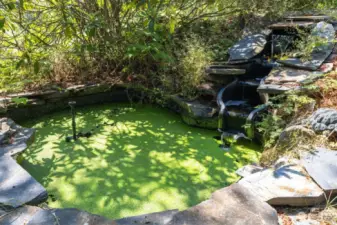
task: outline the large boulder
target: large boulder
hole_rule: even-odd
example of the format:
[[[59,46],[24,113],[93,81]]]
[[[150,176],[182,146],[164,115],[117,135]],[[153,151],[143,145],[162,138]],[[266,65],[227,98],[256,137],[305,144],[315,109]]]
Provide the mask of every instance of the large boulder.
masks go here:
[[[332,132],[333,131],[337,131],[337,110],[333,109],[325,108],[321,108],[317,110],[304,122],[308,123],[315,132],[320,133],[325,132],[323,131],[328,131]]]
[[[240,180],[238,183],[248,189],[259,199],[273,205],[305,206],[315,205],[324,201],[324,193],[314,181],[310,177],[306,172],[303,167],[291,162],[287,163],[285,159],[275,164],[274,168],[270,168],[253,174]]]
[[[179,212],[173,216],[172,220],[166,225],[239,225],[243,224],[248,225],[259,225],[263,224],[274,225],[278,225],[278,219],[276,211],[271,206],[266,203],[261,201],[240,184],[234,184],[230,186],[217,191],[212,195],[211,199],[205,201],[189,209]]]

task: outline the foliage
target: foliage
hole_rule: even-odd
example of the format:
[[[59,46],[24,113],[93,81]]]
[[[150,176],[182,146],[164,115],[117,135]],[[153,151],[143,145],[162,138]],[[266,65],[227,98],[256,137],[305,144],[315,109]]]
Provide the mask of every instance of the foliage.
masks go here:
[[[125,1],[115,0],[84,0],[80,1],[70,0],[0,0],[0,39],[2,54],[0,60],[1,73],[0,78],[0,90],[4,92],[21,90],[25,88],[35,89],[46,84],[68,85],[68,83],[99,82],[133,81],[140,82],[149,87],[162,87],[174,92],[180,92],[186,82],[182,79],[186,76],[193,80],[198,80],[201,76],[199,72],[205,59],[209,60],[208,52],[212,50],[213,60],[225,60],[228,47],[242,34],[241,30],[246,24],[241,22],[246,18],[250,18],[252,14],[263,14],[278,15],[287,11],[319,7],[323,7],[330,3],[323,0],[318,1],[310,0],[288,0],[284,1],[260,0],[241,1],[227,0],[129,0]],[[180,62],[201,46],[205,49],[195,53],[200,56],[204,50],[207,56],[192,60],[203,62],[197,63],[194,69],[189,64],[188,73],[180,71],[176,74]],[[177,53],[177,48],[183,52],[191,52],[186,55]],[[184,46],[188,41],[188,37],[192,37],[190,44]],[[191,74],[197,76],[192,79]]]
[[[273,147],[278,139],[280,135],[287,125],[291,125],[291,122],[300,117],[305,116],[305,114],[308,109],[314,101],[313,99],[305,95],[294,92],[279,95],[271,99],[270,106],[270,113],[266,115],[261,122],[259,122],[257,126],[259,131],[263,134],[264,146],[267,149]]]
[[[177,58],[179,59],[177,68],[177,72],[180,76],[179,81],[182,87],[181,92],[185,96],[192,97],[196,95],[196,91],[195,88],[199,86],[204,80],[204,69],[211,61],[212,55],[209,49],[207,49],[207,46],[204,46],[201,41],[194,37],[195,38],[188,38],[185,42],[185,48],[186,48],[184,52],[179,52]]]
[[[12,101],[17,105],[23,104],[27,104],[28,100],[27,98],[19,97],[15,97],[10,100]]]

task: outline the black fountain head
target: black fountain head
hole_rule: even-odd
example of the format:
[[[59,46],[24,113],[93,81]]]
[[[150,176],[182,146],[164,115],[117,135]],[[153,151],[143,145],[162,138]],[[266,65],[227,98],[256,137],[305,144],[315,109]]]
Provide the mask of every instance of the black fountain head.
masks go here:
[[[72,107],[76,105],[76,101],[69,101],[68,104],[71,108]]]
[[[66,141],[69,142],[72,140],[76,141],[77,140],[76,127],[75,111],[74,107],[76,104],[76,102],[74,101],[69,101],[68,103],[71,109],[72,119],[72,129],[73,133],[72,137],[66,137]]]

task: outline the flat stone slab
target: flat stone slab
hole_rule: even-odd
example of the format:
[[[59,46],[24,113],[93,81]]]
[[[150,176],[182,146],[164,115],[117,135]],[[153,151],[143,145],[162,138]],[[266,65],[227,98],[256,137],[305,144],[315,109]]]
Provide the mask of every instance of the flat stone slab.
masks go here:
[[[304,60],[300,58],[290,58],[283,60],[279,60],[276,62],[289,66],[301,69],[312,70],[317,70],[328,57],[331,53],[335,45],[334,41],[335,37],[335,31],[332,25],[324,22],[321,22],[316,25],[314,29],[312,30],[311,35],[314,38],[318,38],[323,40],[327,42],[315,48],[314,48],[312,52],[309,60]]]
[[[265,84],[277,84],[287,86],[291,86],[291,84],[299,84],[304,81],[311,78],[313,76],[317,74],[317,75],[321,75],[324,73],[318,72],[313,72],[305,70],[301,70],[287,67],[278,67],[273,69],[265,80]],[[289,84],[290,84],[290,85],[286,85]]]
[[[314,26],[315,22],[311,21],[295,21],[291,22],[281,22],[273,24],[267,27],[272,30],[284,30],[298,28],[304,29],[305,28],[310,28]]]
[[[337,151],[335,151],[323,148],[318,148],[311,152],[307,152],[301,155],[301,161],[308,173],[324,191],[329,192],[337,192]]]
[[[20,143],[22,144],[18,144],[8,145],[4,147],[0,147],[0,157],[4,155],[6,155],[13,156],[18,154],[26,150],[27,146],[27,144],[25,143]]]
[[[18,207],[25,204],[37,204],[42,202],[48,197],[46,191],[43,186],[39,183],[14,160],[9,156],[5,155],[0,157],[0,203],[7,206]]]
[[[247,165],[237,170],[236,173],[237,174],[242,177],[246,177],[255,173],[262,171],[264,168],[259,166],[253,165]]]
[[[238,42],[232,47],[229,49],[230,61],[241,60],[247,60],[252,58],[256,56],[261,53],[264,49],[267,42],[266,37],[266,35],[262,34],[256,34],[254,35],[250,35],[246,37]]]
[[[24,206],[17,208],[17,209],[6,212],[1,216],[0,217],[0,224],[3,225],[25,225],[32,219],[35,214],[43,210],[43,209],[33,206]]]
[[[292,87],[287,87],[283,85],[267,84],[262,84],[258,87],[257,91],[260,93],[275,94],[283,93],[290,90],[295,90],[299,88],[299,86],[295,85]]]
[[[177,212],[179,212],[176,208],[175,210],[171,210],[160,212],[148,214],[137,216],[129,217],[116,220],[114,221],[119,225],[129,225],[133,224],[144,225],[164,225],[168,223]]]
[[[288,164],[278,163],[275,169],[272,168],[255,173],[240,180],[238,183],[250,190],[253,193],[262,201],[267,202],[272,205],[306,206],[313,205],[323,202],[325,200],[324,193],[314,181],[310,177],[306,172],[303,167],[295,164]]]
[[[312,21],[316,22],[325,21],[332,19],[332,17],[324,15],[310,15],[306,16],[302,15],[304,16],[288,16],[284,18],[285,20],[298,21]]]
[[[245,188],[242,185],[234,184],[230,186],[217,191],[213,193],[211,199],[205,201],[193,207],[175,214],[172,219],[167,225],[234,225],[232,224],[257,225],[265,224],[272,225],[278,225],[278,219],[276,210],[266,203],[261,201]]]
[[[235,68],[227,68],[223,66],[210,66],[205,69],[205,71],[207,74],[222,75],[242,75],[246,73],[246,71],[245,69]]]
[[[34,216],[26,225],[82,225],[117,225],[117,223],[113,221],[107,219],[101,216],[96,215],[83,211],[76,209],[70,208],[72,209],[58,209],[44,210],[37,212]]]

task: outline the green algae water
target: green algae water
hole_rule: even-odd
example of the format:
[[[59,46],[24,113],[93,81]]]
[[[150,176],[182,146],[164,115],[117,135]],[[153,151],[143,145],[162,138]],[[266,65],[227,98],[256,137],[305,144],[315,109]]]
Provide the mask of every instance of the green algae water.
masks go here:
[[[78,208],[110,218],[118,218],[172,209],[184,209],[209,198],[211,193],[238,180],[235,170],[248,163],[257,161],[259,156],[259,147],[250,143],[243,145],[236,145],[227,153],[218,147],[219,143],[212,137],[219,134],[214,131],[195,128],[185,125],[181,120],[179,116],[162,109],[151,106],[142,106],[134,108],[124,105],[109,104],[82,108],[77,108],[77,130],[84,132],[92,130],[94,134],[89,138],[81,138],[75,142],[65,142],[66,136],[71,136],[71,116],[69,111],[52,114],[23,125],[36,128],[35,140],[24,155],[22,166],[47,189],[49,195],[48,206],[58,208]]]

